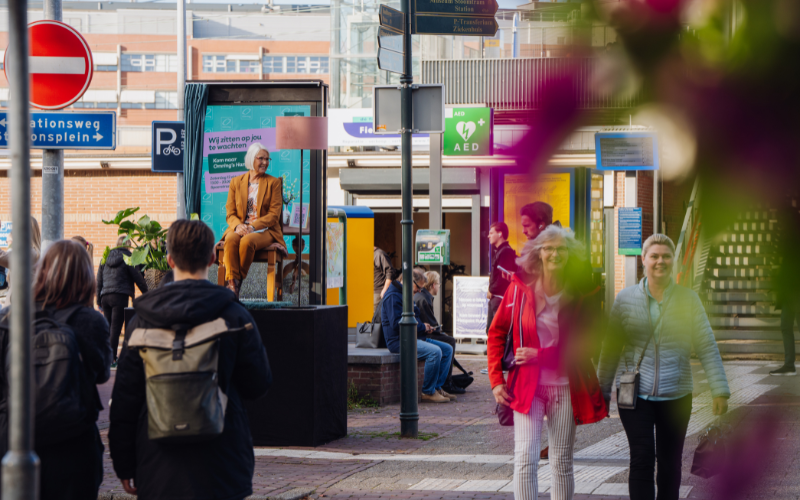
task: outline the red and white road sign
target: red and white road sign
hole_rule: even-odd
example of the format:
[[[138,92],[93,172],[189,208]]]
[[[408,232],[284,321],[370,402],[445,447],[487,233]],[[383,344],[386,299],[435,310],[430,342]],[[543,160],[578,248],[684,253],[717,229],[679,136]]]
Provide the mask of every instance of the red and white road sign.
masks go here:
[[[30,49],[29,66],[31,80],[30,105],[42,109],[60,109],[70,105],[79,99],[89,87],[93,76],[93,61],[89,45],[79,32],[65,23],[51,20],[41,20],[29,24],[28,29]],[[9,50],[6,50],[4,64],[7,81],[11,81],[9,77],[9,71],[13,71],[14,62],[9,60]]]

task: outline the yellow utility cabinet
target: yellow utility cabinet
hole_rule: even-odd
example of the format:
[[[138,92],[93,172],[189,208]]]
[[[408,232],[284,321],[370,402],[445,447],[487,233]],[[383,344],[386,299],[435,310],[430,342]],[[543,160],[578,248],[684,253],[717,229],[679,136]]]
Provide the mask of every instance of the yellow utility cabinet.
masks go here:
[[[367,322],[371,320],[373,315],[373,292],[374,270],[373,260],[374,242],[374,214],[368,207],[352,206],[328,206],[328,222],[335,223],[345,219],[345,256],[346,260],[344,282],[344,295],[348,309],[348,327],[355,328],[358,322]],[[327,305],[340,305],[340,288],[327,288]],[[338,212],[339,216],[333,216],[333,212]]]

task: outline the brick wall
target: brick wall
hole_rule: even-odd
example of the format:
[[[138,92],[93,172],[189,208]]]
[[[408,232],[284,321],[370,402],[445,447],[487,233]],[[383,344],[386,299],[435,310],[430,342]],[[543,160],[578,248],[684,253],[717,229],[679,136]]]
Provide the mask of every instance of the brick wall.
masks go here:
[[[94,263],[97,268],[105,247],[115,245],[117,237],[115,226],[107,226],[101,221],[110,219],[120,210],[131,207],[140,207],[139,215],[146,214],[167,227],[176,219],[176,176],[169,174],[157,174],[144,170],[127,171],[119,170],[67,170],[65,177],[64,195],[65,199],[64,228],[65,239],[79,234],[94,244]],[[7,171],[0,171],[0,220],[11,220],[10,184]],[[34,216],[41,224],[42,200],[42,180],[40,171],[35,171],[31,184],[31,208]]]
[[[360,396],[367,396],[378,402],[382,406],[400,402],[400,363],[391,363],[389,364],[348,364],[348,388],[350,383],[354,383]],[[424,361],[418,360],[417,366],[418,400],[421,400],[422,386],[424,375]]]

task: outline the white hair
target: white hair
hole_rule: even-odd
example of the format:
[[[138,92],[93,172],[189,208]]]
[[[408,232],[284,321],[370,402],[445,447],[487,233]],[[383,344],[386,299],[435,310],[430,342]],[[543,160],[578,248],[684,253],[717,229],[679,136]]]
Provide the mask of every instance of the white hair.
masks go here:
[[[516,264],[522,268],[529,274],[538,276],[542,271],[542,266],[540,254],[543,247],[552,240],[559,236],[563,238],[568,250],[568,255],[567,260],[582,260],[584,256],[584,245],[575,239],[574,232],[569,228],[563,228],[556,225],[549,225],[533,240],[526,242],[522,250],[520,257],[516,260]]]
[[[254,143],[249,147],[245,157],[245,165],[248,170],[253,170],[256,157],[259,152],[263,150],[269,153],[268,149],[262,144],[257,142],[258,143]]]

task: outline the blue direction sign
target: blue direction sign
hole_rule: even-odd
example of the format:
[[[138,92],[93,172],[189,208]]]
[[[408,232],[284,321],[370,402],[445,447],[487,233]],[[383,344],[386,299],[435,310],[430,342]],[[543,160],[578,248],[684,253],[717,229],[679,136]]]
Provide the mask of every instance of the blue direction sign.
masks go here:
[[[405,14],[398,10],[389,7],[385,5],[380,5],[379,13],[380,25],[393,29],[401,33],[405,32]]]
[[[466,15],[460,16],[434,15],[415,15],[415,24],[412,26],[414,34],[480,36],[491,37],[495,36],[499,27],[494,17],[480,16],[470,16]]]
[[[158,172],[183,173],[183,162],[185,131],[185,126],[184,122],[172,121],[152,121],[151,171]]]
[[[378,37],[379,48],[387,49],[395,52],[402,53],[404,52],[404,34],[402,33],[383,26],[379,26]]]
[[[101,112],[83,112],[79,113],[67,112],[30,112],[31,147],[37,149],[103,149],[112,150],[116,148],[116,113],[111,110]],[[9,137],[9,123],[7,113],[3,112],[0,115],[0,148],[7,148]]]
[[[641,255],[642,249],[642,208],[635,208],[623,207],[618,209],[619,218],[618,223],[619,255]]]

